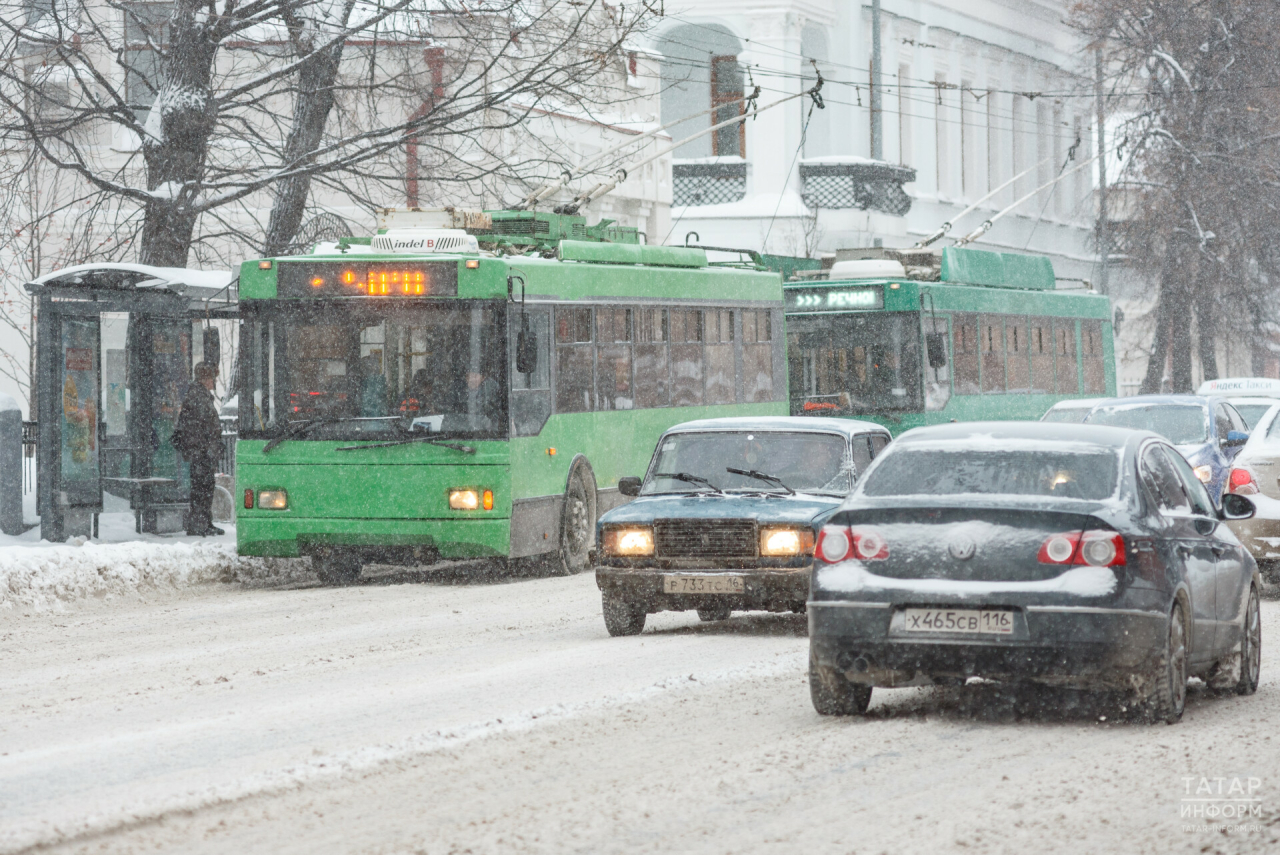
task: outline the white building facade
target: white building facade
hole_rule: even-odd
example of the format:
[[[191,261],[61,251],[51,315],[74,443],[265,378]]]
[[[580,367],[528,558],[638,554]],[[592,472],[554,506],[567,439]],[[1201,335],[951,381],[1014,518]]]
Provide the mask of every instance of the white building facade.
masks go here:
[[[691,231],[701,243],[756,248],[777,254],[814,255],[850,247],[911,245],[1019,173],[1027,173],[954,224],[950,237],[962,236],[1005,207],[1062,175],[1053,188],[1034,194],[992,228],[975,246],[1049,254],[1059,277],[1097,280],[1096,260],[1091,240],[1095,220],[1093,151],[1094,147],[1092,65],[1077,34],[1068,25],[1066,0],[882,0],[880,17],[882,154],[880,161],[871,160],[871,3],[858,0],[667,0],[665,20],[652,36],[655,49],[663,54],[663,121],[724,105],[710,116],[695,117],[671,129],[677,141],[733,113],[732,101],[760,86],[758,107],[811,88],[821,73],[823,110],[805,95],[748,120],[742,132],[708,134],[676,150],[669,243],[682,243]]]

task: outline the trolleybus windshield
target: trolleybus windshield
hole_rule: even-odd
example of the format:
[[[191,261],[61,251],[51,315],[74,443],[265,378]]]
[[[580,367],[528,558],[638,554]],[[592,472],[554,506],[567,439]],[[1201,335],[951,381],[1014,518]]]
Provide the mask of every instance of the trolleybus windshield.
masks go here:
[[[392,439],[421,434],[494,438],[507,436],[507,380],[505,368],[505,307],[501,303],[459,302],[408,303],[399,302],[375,305],[258,303],[242,329],[242,379],[253,406],[240,406],[241,438],[271,437],[305,426],[308,439]]]
[[[912,312],[846,313],[788,317],[788,353],[793,415],[811,415],[892,412],[917,412],[923,410],[921,365],[920,315]]]

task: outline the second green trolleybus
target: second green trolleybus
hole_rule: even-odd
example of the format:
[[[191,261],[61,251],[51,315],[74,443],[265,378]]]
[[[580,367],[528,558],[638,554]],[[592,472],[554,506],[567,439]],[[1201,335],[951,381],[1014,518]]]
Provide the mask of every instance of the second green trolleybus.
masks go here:
[[[896,434],[913,427],[952,421],[1038,419],[1058,400],[1117,394],[1110,298],[1086,288],[1059,288],[1049,258],[948,246],[941,250],[845,250],[823,280],[785,284],[791,412],[795,415],[840,416],[878,421]]]
[[[703,250],[593,240],[584,223],[570,222],[564,231],[580,239],[541,240],[533,253],[480,253],[474,236],[460,230],[390,230],[376,238],[321,245],[312,255],[247,261],[240,271],[239,435],[236,454],[238,552],[248,556],[311,556],[326,581],[351,581],[365,563],[429,563],[446,558],[549,559],[568,571],[585,567],[597,515],[620,501],[618,477],[644,469],[663,430],[688,419],[732,415],[779,415],[787,412],[781,276],[744,265],[710,265]],[[520,212],[492,227],[546,233],[578,218]]]

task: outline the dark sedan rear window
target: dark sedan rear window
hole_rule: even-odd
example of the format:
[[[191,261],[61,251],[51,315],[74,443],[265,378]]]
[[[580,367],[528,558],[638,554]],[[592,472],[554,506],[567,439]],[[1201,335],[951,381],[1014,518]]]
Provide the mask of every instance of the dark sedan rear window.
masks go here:
[[[867,475],[859,492],[868,496],[987,494],[1023,495],[1092,500],[1107,498],[1115,492],[1119,468],[1118,452],[1105,449],[1086,451],[953,449],[904,445],[884,457]]]

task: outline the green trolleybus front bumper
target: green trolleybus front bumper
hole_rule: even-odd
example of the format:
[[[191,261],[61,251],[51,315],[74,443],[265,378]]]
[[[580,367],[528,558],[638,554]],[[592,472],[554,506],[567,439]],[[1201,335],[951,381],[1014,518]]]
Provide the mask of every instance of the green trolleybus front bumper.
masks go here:
[[[240,555],[291,557],[334,551],[353,553],[370,562],[409,563],[508,555],[510,544],[511,486],[509,462],[481,452],[469,460],[394,464],[351,461],[309,463],[281,453],[280,461],[256,462],[262,454],[241,454],[237,467],[237,548]]]

